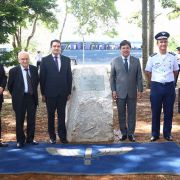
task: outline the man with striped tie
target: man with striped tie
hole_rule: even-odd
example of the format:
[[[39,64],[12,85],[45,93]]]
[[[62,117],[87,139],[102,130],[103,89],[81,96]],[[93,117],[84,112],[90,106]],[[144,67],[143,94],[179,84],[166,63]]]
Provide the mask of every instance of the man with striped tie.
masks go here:
[[[39,81],[38,74],[38,68],[32,65],[29,65],[29,53],[24,51],[20,51],[22,52],[19,52],[18,57],[20,65],[16,65],[18,66],[12,68],[9,72],[8,87],[8,89],[12,97],[12,102],[13,108],[15,112],[16,118],[16,132],[17,146],[18,148],[22,148],[25,144],[25,143],[33,145],[37,145],[38,144],[35,140],[34,142],[35,124],[35,120],[36,112],[38,101],[38,96],[37,89]],[[25,137],[24,129],[24,125],[25,115],[27,112],[27,134]]]

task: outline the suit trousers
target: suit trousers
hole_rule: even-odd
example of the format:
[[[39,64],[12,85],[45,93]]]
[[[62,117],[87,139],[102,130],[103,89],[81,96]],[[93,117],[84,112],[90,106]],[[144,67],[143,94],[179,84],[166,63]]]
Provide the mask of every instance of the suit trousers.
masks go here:
[[[65,111],[67,99],[67,97],[62,96],[58,95],[57,97],[46,97],[46,103],[48,115],[48,131],[50,139],[56,140],[55,125],[55,112],[57,109],[58,121],[58,128],[57,126],[58,135],[61,140],[65,140],[66,138],[66,134],[67,134],[66,130],[65,121]]]
[[[117,102],[117,106],[119,119],[120,130],[122,135],[134,135],[136,120],[136,103],[137,99],[135,98],[129,98],[128,96],[124,99],[119,98],[115,101]]]
[[[25,143],[25,139],[30,142],[33,141],[34,137],[35,129],[35,125],[36,107],[37,107],[35,103],[34,97],[33,95],[25,94],[24,95],[21,106],[18,106],[18,109],[15,110],[16,118],[16,136],[17,142],[21,143]],[[24,125],[25,115],[27,112],[27,137],[25,136],[24,131]]]
[[[0,101],[0,140],[1,138],[1,134],[2,130],[1,125],[1,113],[2,105],[2,101]]]
[[[152,136],[159,137],[160,133],[160,119],[162,107],[163,107],[164,116],[163,133],[164,137],[170,136],[171,135],[172,123],[173,114],[173,110],[175,99],[176,94],[175,93],[175,86],[174,82],[165,83],[151,82],[151,88],[150,97],[152,113]]]

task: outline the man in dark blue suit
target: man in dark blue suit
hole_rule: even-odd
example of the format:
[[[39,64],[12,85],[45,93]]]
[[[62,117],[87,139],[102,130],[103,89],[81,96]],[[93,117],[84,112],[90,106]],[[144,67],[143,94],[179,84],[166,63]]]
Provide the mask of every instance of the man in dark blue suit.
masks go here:
[[[53,53],[43,58],[41,63],[40,70],[40,84],[42,96],[42,100],[46,102],[46,104],[48,115],[48,131],[50,139],[50,143],[54,144],[56,143],[55,122],[55,112],[57,109],[58,119],[58,135],[62,143],[68,143],[67,140],[67,135],[65,123],[65,114],[66,102],[70,99],[72,83],[72,76],[70,60],[68,57],[61,55],[61,44],[59,40],[53,40],[50,44],[52,52]]]
[[[12,102],[13,108],[15,112],[16,118],[16,132],[17,146],[18,148],[22,148],[24,146],[25,142],[29,144],[35,145],[39,144],[34,140],[35,126],[35,121],[36,111],[38,103],[38,94],[37,89],[39,81],[38,72],[38,68],[32,65],[29,65],[29,53],[24,51],[21,51],[18,55],[18,57],[20,65],[17,66],[11,69],[9,72],[8,89],[12,97]],[[27,136],[25,136],[23,128],[24,126],[25,115],[27,112]]]
[[[3,65],[0,64],[0,112],[1,112],[3,100],[3,92],[5,88],[7,81],[7,77],[5,73],[5,71]],[[0,147],[4,147],[8,146],[8,144],[3,142],[1,142],[1,115],[0,117]]]

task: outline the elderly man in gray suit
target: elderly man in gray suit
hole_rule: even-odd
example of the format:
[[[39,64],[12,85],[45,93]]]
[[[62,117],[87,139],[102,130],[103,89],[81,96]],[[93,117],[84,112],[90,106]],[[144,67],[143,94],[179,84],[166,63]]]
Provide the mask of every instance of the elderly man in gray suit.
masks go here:
[[[131,49],[131,44],[128,40],[123,40],[120,44],[120,50],[121,56],[114,59],[111,64],[111,70],[110,81],[113,99],[116,100],[118,110],[119,122],[120,126],[121,136],[120,140],[123,141],[127,139],[127,136],[130,141],[134,142],[135,140],[134,131],[135,133],[136,115],[136,109],[137,95],[139,99],[140,97],[141,99],[143,89],[142,74],[140,63],[138,59],[130,55]],[[126,111],[126,106],[127,108],[127,114]],[[127,115],[127,121],[126,118],[126,113]]]

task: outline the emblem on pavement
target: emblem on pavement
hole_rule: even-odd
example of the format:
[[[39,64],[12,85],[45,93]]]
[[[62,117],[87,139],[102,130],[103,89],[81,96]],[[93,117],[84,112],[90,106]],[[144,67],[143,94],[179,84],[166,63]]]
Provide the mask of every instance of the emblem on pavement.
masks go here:
[[[78,148],[71,149],[67,148],[57,148],[49,147],[51,148],[46,148],[47,152],[52,155],[58,155],[63,156],[76,157],[83,158],[84,160],[84,165],[91,165],[91,162],[93,158],[96,158],[102,156],[111,156],[120,154],[124,154],[129,152],[133,150],[133,147],[128,146],[126,147],[115,147],[103,148],[99,148],[93,152],[93,148],[87,148],[86,147],[85,152]]]

